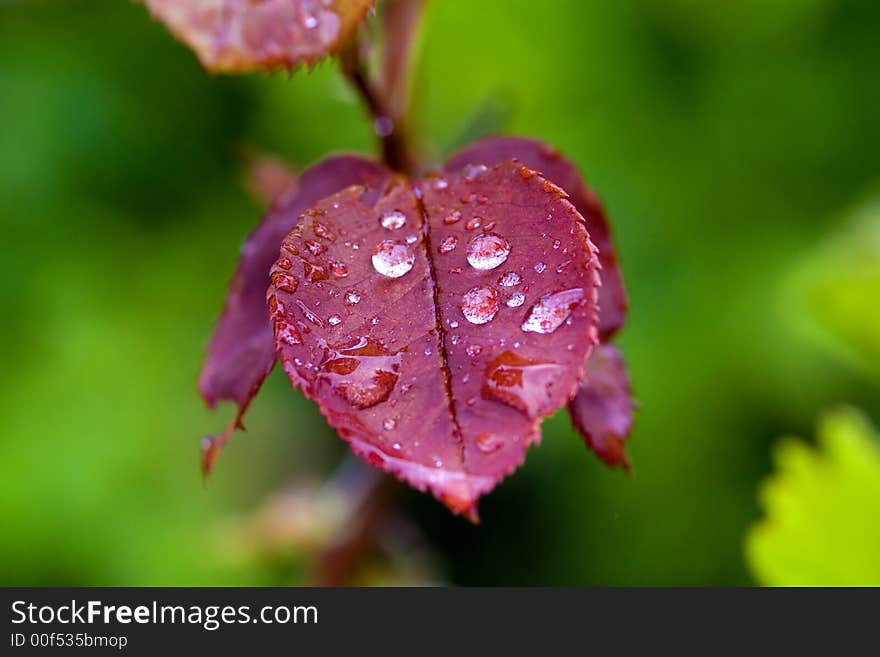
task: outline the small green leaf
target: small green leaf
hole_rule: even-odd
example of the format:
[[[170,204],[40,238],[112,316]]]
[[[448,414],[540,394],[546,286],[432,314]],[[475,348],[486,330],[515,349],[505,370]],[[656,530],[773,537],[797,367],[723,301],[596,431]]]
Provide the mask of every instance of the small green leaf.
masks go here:
[[[751,528],[746,541],[746,557],[753,574],[760,584],[785,586],[856,585],[880,585],[880,440],[866,419],[854,409],[842,409],[825,415],[819,426],[818,446],[813,447],[796,438],[785,438],[775,451],[776,473],[763,483],[760,493],[760,499],[766,517]]]

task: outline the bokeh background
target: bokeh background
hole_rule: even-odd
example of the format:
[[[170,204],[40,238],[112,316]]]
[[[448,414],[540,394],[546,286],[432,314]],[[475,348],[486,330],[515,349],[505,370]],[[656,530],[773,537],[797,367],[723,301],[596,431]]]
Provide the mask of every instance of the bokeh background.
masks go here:
[[[607,469],[586,450],[562,413],[545,423],[544,444],[481,505],[481,527],[451,516],[431,498],[394,486],[398,516],[354,580],[361,583],[736,585],[754,583],[880,583],[880,447],[869,420],[880,421],[880,84],[880,4],[866,0],[610,1],[441,0],[429,4],[414,99],[425,145],[437,158],[469,137],[498,129],[545,139],[576,160],[611,212],[633,308],[620,342],[628,357],[641,410],[631,444],[633,477]],[[197,467],[199,438],[224,426],[233,409],[206,412],[195,392],[196,374],[242,240],[263,210],[244,184],[245,163],[254,153],[271,153],[301,167],[334,150],[373,151],[369,120],[330,62],[294,75],[211,76],[137,4],[121,0],[0,1],[0,287],[3,377],[0,386],[0,584],[163,585],[296,584],[310,581],[317,551],[338,524],[339,505],[323,485],[344,455],[342,443],[277,370],[249,412],[248,432],[234,437],[206,488]]]

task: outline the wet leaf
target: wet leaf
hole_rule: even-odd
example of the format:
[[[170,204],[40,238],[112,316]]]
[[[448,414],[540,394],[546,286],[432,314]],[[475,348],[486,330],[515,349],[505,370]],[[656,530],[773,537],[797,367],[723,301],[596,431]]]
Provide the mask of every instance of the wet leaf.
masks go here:
[[[601,267],[602,286],[599,292],[599,328],[601,336],[606,339],[618,331],[624,323],[628,305],[627,295],[610,232],[610,227],[602,205],[595,193],[587,186],[574,163],[549,146],[538,141],[520,137],[490,137],[481,140],[456,153],[446,165],[448,170],[459,170],[469,164],[493,165],[506,160],[515,159],[538,171],[564,189],[569,195],[571,201],[583,216],[591,239],[598,248]]]
[[[283,242],[281,256],[272,269],[268,297],[278,353],[291,382],[317,403],[327,420],[360,456],[421,490],[429,490],[455,512],[475,516],[477,499],[523,462],[527,446],[540,440],[539,421],[567,402],[576,391],[588,353],[598,339],[596,308],[598,264],[582,218],[558,186],[521,163],[505,162],[492,167],[467,167],[461,172],[414,182],[395,177],[385,189],[350,187],[313,205]]]
[[[569,403],[569,411],[573,424],[583,436],[588,446],[608,465],[629,467],[624,444],[632,428],[634,408],[629,378],[623,356],[615,345],[602,344],[594,349],[587,360],[585,374],[576,395]]]
[[[294,227],[301,213],[321,198],[353,184],[380,185],[389,175],[382,166],[370,160],[354,156],[339,156],[326,159],[304,172],[297,183],[279,196],[264,220],[248,238],[242,248],[237,270],[231,282],[225,305],[210,343],[199,381],[199,390],[208,405],[213,408],[219,400],[233,401],[238,408],[235,420],[220,437],[206,443],[204,466],[208,471],[218,450],[225,443],[233,429],[238,426],[251,400],[274,365],[275,355],[272,327],[267,314],[265,293],[269,280],[269,269],[278,258],[281,241]]]
[[[311,64],[325,56],[340,51],[376,0],[143,0],[153,15],[164,23],[183,42],[195,51],[203,65],[211,71],[238,72],[281,67],[290,68],[303,64]]]

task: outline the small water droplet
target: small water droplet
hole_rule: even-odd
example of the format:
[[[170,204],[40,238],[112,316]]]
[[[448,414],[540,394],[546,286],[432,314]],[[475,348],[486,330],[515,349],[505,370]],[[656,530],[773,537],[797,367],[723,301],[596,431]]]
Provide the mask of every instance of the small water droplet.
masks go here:
[[[456,334],[451,336],[450,337],[451,344],[456,345],[460,342],[460,336]]]
[[[456,248],[458,241],[458,237],[454,236],[449,236],[443,239],[438,248],[439,253],[448,253],[452,251]]]
[[[482,228],[483,232],[487,233],[492,231],[496,227],[497,223],[496,221],[489,221],[489,222],[483,225]]]
[[[449,322],[449,326],[454,329],[459,327],[459,322],[456,320],[452,320],[450,321]]]
[[[371,320],[371,325],[378,325],[380,321],[380,319],[378,316],[374,316]]]
[[[302,312],[305,317],[309,321],[313,324],[322,328],[324,327],[324,323],[322,319],[315,313],[300,299],[296,299],[295,302]]]
[[[478,448],[485,453],[490,453],[496,451],[502,447],[504,443],[503,439],[497,435],[489,432],[485,432],[476,436],[475,441]]]
[[[572,262],[572,260],[566,260],[558,265],[556,268],[556,272],[560,274],[565,272]]]
[[[438,190],[442,190],[448,188],[448,181],[444,178],[437,178],[434,182],[434,189]]]
[[[391,431],[396,428],[397,422],[394,418],[386,418],[383,422],[383,428],[387,431]]]
[[[320,255],[326,251],[326,246],[314,240],[307,239],[304,243],[313,255]]]
[[[482,349],[481,345],[477,344],[470,344],[466,350],[467,354],[471,357],[475,357],[481,353]]]
[[[277,339],[291,346],[302,344],[302,339],[298,330],[293,326],[284,322],[277,322],[275,326],[275,332]]]
[[[330,264],[330,269],[333,274],[338,277],[346,277],[348,274],[348,270],[347,265],[341,262],[337,261],[332,261]]]
[[[472,267],[479,270],[488,270],[495,269],[506,261],[510,251],[510,245],[508,241],[499,235],[489,233],[476,236],[468,245],[467,252],[467,260]]]
[[[396,442],[392,444],[392,449],[396,451],[400,451],[402,448],[401,444],[398,442]]]
[[[443,220],[445,224],[450,225],[456,223],[462,219],[462,213],[458,210],[453,210],[446,215]]]
[[[292,265],[291,260],[285,257],[278,260],[277,264],[279,268],[286,270],[291,269]]]
[[[345,298],[345,302],[349,305],[354,305],[360,302],[361,298],[360,293],[356,290],[351,290],[346,293]]]
[[[278,290],[289,293],[293,293],[296,292],[298,285],[298,280],[291,275],[281,272],[276,271],[271,276],[271,284]]]
[[[561,245],[561,241],[558,239],[556,239],[552,244],[552,248],[555,250],[559,249],[559,248]]]
[[[539,274],[544,272],[546,268],[546,264],[542,262],[537,262],[534,266],[534,270]]]
[[[310,30],[316,28],[318,25],[318,20],[315,16],[311,15],[306,15],[303,21],[303,25],[305,28]]]
[[[329,317],[327,321],[330,325],[334,326],[338,325],[342,322],[342,318],[338,315],[334,314]]]
[[[435,467],[438,468],[442,468],[443,466],[443,462],[439,458],[435,458],[433,462]]]
[[[465,293],[462,299],[462,312],[464,316],[470,323],[478,325],[485,324],[492,320],[495,316],[499,307],[498,293],[493,289],[485,287],[476,287]]]
[[[526,297],[523,293],[517,291],[510,296],[506,303],[510,307],[517,307],[522,306],[524,302]]]
[[[478,228],[482,225],[482,218],[478,216],[473,216],[465,225],[466,230],[474,230]]]
[[[471,181],[477,178],[483,173],[487,171],[488,167],[482,164],[467,164],[462,170],[462,175],[465,180]]]
[[[372,257],[372,263],[375,270],[382,275],[391,278],[399,278],[411,270],[415,261],[414,255],[406,245],[390,240],[386,240],[379,243],[374,250]]]
[[[432,351],[431,349],[425,349],[424,351],[424,355],[427,356],[431,356],[433,352]]]
[[[583,300],[584,292],[582,288],[573,288],[552,294],[543,295],[537,303],[533,305],[521,327],[523,331],[545,334],[552,333],[567,320],[575,306]]]
[[[386,229],[395,230],[402,228],[406,223],[406,215],[398,210],[384,212],[380,220],[381,226]]]
[[[327,270],[324,266],[314,263],[309,262],[304,260],[303,262],[305,279],[312,283],[316,283],[320,281],[327,280],[329,277]]]
[[[336,237],[334,233],[330,229],[330,228],[323,223],[317,220],[313,222],[313,230],[316,236],[325,239],[329,241],[335,241]]]
[[[417,242],[419,238],[415,235],[410,235],[405,238],[406,243],[409,244],[413,244]]]
[[[522,281],[521,276],[517,273],[512,271],[506,273],[499,278],[498,284],[504,287],[513,287],[520,284]]]

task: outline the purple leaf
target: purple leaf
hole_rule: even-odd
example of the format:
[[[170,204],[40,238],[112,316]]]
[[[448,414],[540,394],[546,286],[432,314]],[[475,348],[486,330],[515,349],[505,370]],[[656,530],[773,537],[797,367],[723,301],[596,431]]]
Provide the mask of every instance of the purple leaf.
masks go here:
[[[419,489],[429,490],[455,512],[475,517],[477,500],[522,463],[527,446],[540,440],[539,423],[575,394],[587,355],[598,339],[596,308],[598,264],[582,218],[561,188],[521,163],[505,162],[493,167],[466,167],[463,172],[412,183],[397,177],[383,190],[351,187],[316,203],[283,241],[281,256],[272,268],[268,297],[278,353],[291,382],[317,403],[323,415],[360,456]]]
[[[212,71],[235,72],[282,67],[291,68],[300,64],[311,64],[325,56],[339,51],[349,40],[375,0],[228,0],[144,0],[151,13],[164,24],[182,41],[195,51],[204,66]]]
[[[571,201],[583,216],[591,239],[599,249],[602,284],[599,293],[599,329],[603,340],[617,332],[624,323],[628,305],[624,283],[611,237],[609,225],[602,205],[595,193],[587,186],[574,164],[555,150],[539,141],[520,137],[490,137],[474,143],[455,154],[446,165],[447,170],[456,171],[469,164],[492,165],[506,160],[515,159],[538,171],[564,189],[570,196]]]
[[[199,390],[207,404],[213,408],[219,400],[233,401],[238,407],[236,418],[223,434],[206,442],[203,451],[203,470],[208,473],[217,454],[228,439],[234,428],[241,426],[241,420],[250,402],[273,367],[276,357],[271,323],[267,315],[265,293],[269,280],[269,269],[278,258],[281,240],[293,229],[301,213],[321,198],[354,184],[383,185],[391,173],[374,161],[355,156],[335,156],[322,161],[304,172],[297,183],[280,195],[261,224],[248,237],[242,249],[237,270],[231,282],[225,305],[210,343],[199,381]]]
[[[589,447],[608,465],[629,468],[624,443],[632,428],[634,407],[625,361],[619,350],[614,345],[601,345],[593,350],[587,361],[585,375],[576,395],[568,405],[574,427],[581,433]]]

